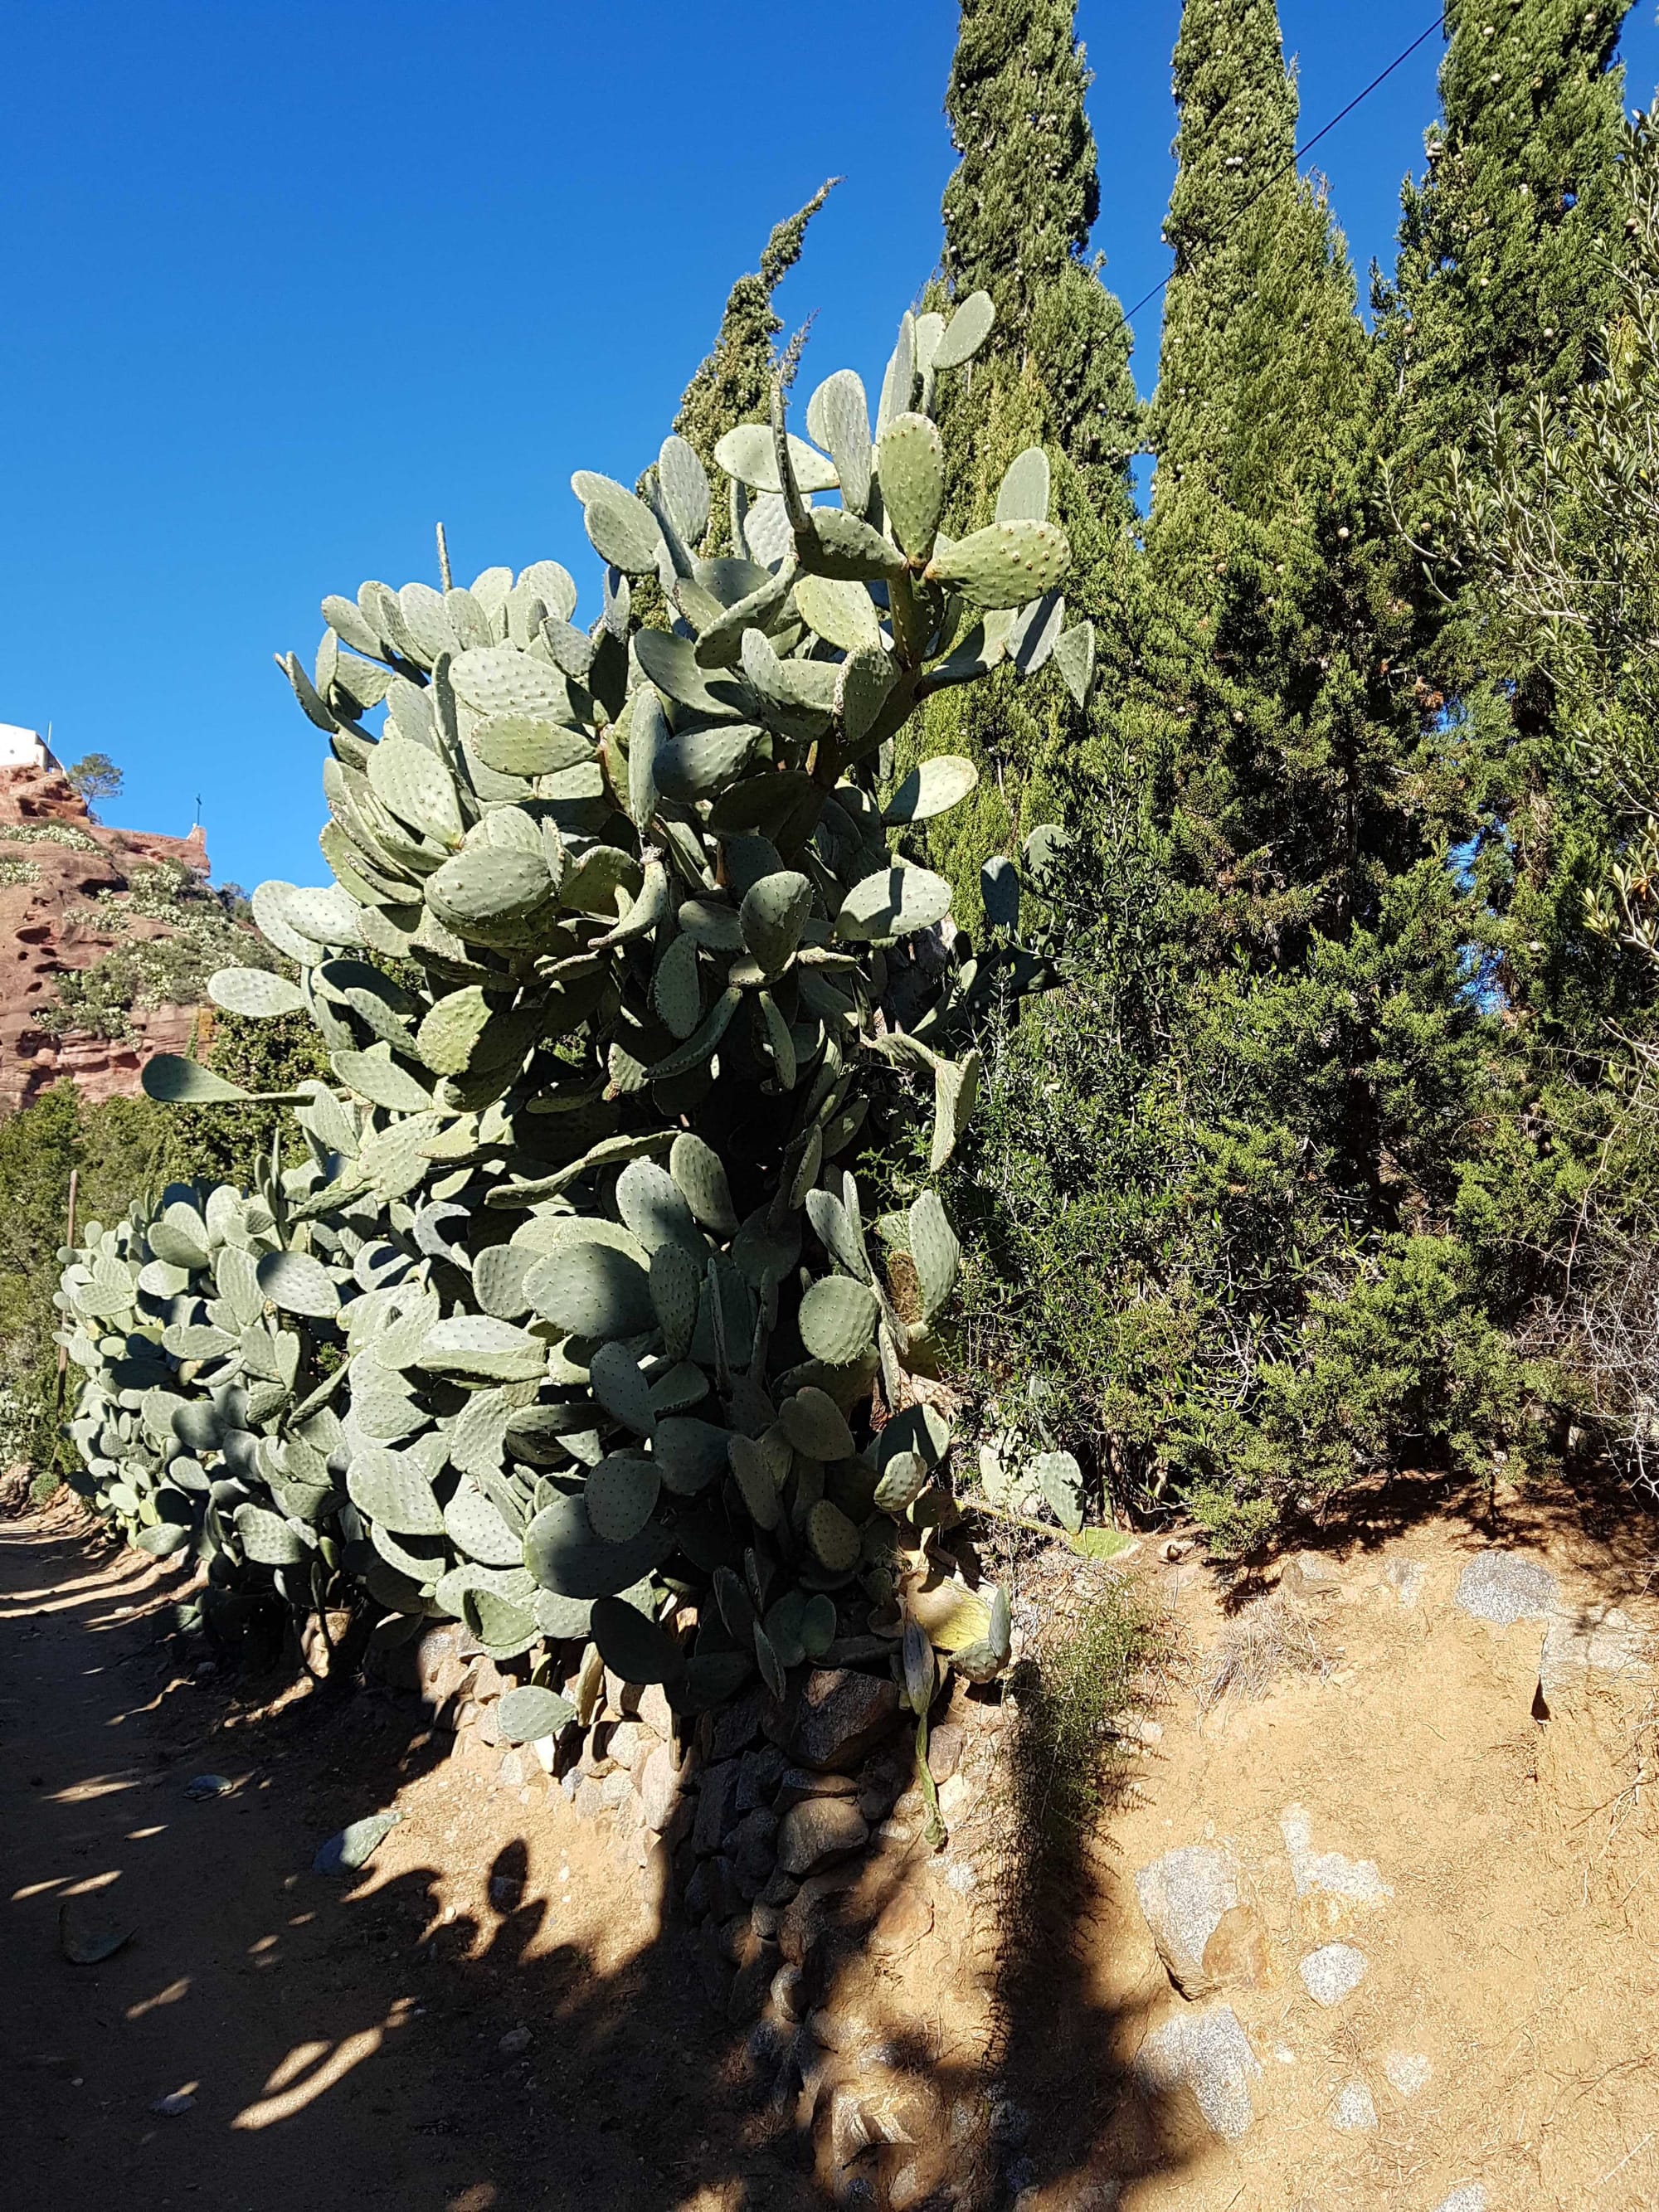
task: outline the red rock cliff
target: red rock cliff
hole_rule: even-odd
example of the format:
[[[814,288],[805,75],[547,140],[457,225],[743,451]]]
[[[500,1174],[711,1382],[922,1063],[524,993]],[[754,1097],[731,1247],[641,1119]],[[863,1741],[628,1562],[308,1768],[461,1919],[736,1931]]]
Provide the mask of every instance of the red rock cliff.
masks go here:
[[[70,1077],[91,1101],[138,1093],[141,1066],[154,1052],[187,1050],[201,1010],[184,1006],[137,1009],[132,1038],[112,1040],[84,1032],[56,1037],[34,1024],[33,1011],[49,1003],[57,975],[92,965],[122,937],[160,938],[169,933],[165,923],[123,913],[117,917],[97,900],[99,891],[125,890],[136,867],[170,860],[206,876],[210,863],[202,830],[179,839],[114,829],[92,820],[83,801],[56,768],[0,767],[0,878],[7,863],[25,863],[28,879],[0,883],[0,1113],[16,1110],[60,1077]],[[61,824],[70,842],[40,836],[40,829]]]

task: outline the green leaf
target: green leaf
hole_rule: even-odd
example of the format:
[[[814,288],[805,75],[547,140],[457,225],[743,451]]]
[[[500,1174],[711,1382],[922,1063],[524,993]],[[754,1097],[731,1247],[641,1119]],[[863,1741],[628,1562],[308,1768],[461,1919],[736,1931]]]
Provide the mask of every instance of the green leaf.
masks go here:
[[[995,522],[933,556],[925,573],[930,580],[952,586],[972,605],[992,609],[1018,608],[1061,583],[1070,565],[1071,551],[1066,534],[1058,525],[1029,520]]]
[[[883,810],[882,820],[891,827],[935,817],[957,805],[971,793],[979,781],[977,766],[968,758],[943,754],[928,758],[909,772]]]
[[[831,1276],[812,1283],[801,1299],[798,1323],[802,1341],[811,1357],[831,1366],[847,1366],[860,1357],[874,1338],[879,1310],[874,1294],[866,1285],[843,1276]]]
[[[263,1297],[283,1310],[310,1318],[330,1320],[339,1312],[339,1291],[327,1269],[311,1255],[289,1251],[280,1251],[266,1255],[258,1264],[258,1283]]]
[[[924,557],[931,551],[944,505],[946,483],[944,441],[938,427],[925,415],[905,411],[894,416],[884,427],[878,444],[877,465],[886,514],[900,546],[910,556]]]
[[[576,1707],[554,1691],[538,1685],[526,1684],[510,1688],[502,1695],[497,1708],[497,1726],[501,1741],[509,1744],[532,1742],[556,1734],[578,1717]]]
[[[936,372],[963,366],[977,351],[994,325],[996,313],[991,297],[985,290],[976,290],[957,306],[934,350],[933,366]]]
[[[654,1621],[618,1597],[602,1597],[593,1604],[591,1618],[591,1635],[606,1667],[629,1684],[673,1683],[683,1676],[686,1664],[673,1638]]]
[[[289,979],[267,970],[227,967],[216,971],[208,980],[208,994],[216,1005],[232,1013],[259,1019],[302,1012],[307,1001],[297,986]]]
[[[836,934],[843,940],[875,941],[897,938],[934,925],[951,913],[951,894],[949,882],[925,869],[896,863],[890,869],[866,877],[847,893],[836,920]]]

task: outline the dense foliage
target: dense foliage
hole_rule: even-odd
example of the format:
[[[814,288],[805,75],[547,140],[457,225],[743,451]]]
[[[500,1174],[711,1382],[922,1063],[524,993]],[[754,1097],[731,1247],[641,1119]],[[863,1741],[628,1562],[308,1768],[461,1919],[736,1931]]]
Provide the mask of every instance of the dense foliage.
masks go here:
[[[593,1474],[658,1532],[657,1585],[722,1590],[696,1654],[771,1669],[776,1595],[883,1607],[927,1559],[943,1430],[894,1427],[946,1380],[970,1401],[956,1471],[987,1509],[1024,1516],[1189,1508],[1236,1553],[1361,1477],[1412,1463],[1496,1480],[1602,1434],[1648,1449],[1659,1375],[1642,1363],[1659,1193],[1650,1095],[1659,912],[1651,636],[1659,208],[1650,133],[1624,134],[1615,42],[1629,0],[1451,5],[1437,124],[1369,329],[1324,190],[1293,170],[1298,106],[1273,0],[1187,0],[1174,58],[1176,167],[1158,385],[1143,410],[1130,377],[1130,332],[1091,246],[1101,206],[1085,60],[1068,0],[964,0],[945,107],[960,161],[945,195],[942,264],[902,333],[872,437],[856,378],[819,385],[797,443],[759,419],[799,361],[770,304],[823,194],[775,233],[638,491],[576,479],[608,574],[602,614],[583,632],[557,564],[327,602],[330,636],[295,688],[330,740],[329,895],[266,886],[260,921],[301,979],[225,987],[320,1029],[341,1122],[307,1090],[308,1158],[237,1201],[260,1275],[293,1250],[332,1271],[330,1354],[357,1371],[411,1281],[441,1310],[561,1347],[522,1382],[445,1365],[407,1391],[420,1425],[383,1440],[437,1497],[428,1553],[384,1601],[428,1606],[464,1562],[443,1515],[469,1481],[513,1534],[575,1522]],[[538,1407],[581,1406],[592,1430],[501,1419],[477,1465],[438,1454],[464,1406],[531,1384]],[[633,1267],[597,1382],[555,1247],[574,1237],[594,1283]],[[774,1443],[780,1504],[746,1457],[806,1391],[825,1394],[839,1455]],[[657,1426],[691,1421],[736,1439],[696,1481],[655,1468]],[[376,1542],[345,1412],[329,1502],[346,1546]],[[494,1593],[523,1617],[592,1601],[526,1555]],[[937,1187],[964,1234],[959,1324],[946,1330],[931,1235]],[[692,1137],[724,1164],[732,1210],[698,1213]],[[864,1332],[844,1359],[812,1339],[830,1301]],[[898,901],[861,935],[842,922],[884,879]],[[658,1242],[699,1273],[671,1316]],[[700,1410],[654,1400],[690,1362]],[[914,1082],[933,1086],[941,1140],[917,1124]],[[135,1305],[143,1332],[215,1325]],[[1157,464],[1144,515],[1129,471],[1143,445]],[[145,1267],[141,1222],[105,1258]],[[297,1079],[274,1065],[241,1087],[282,1094]],[[389,1244],[398,1280],[357,1261]]]
[[[285,659],[300,703],[329,738],[325,888],[264,883],[252,901],[259,930],[298,975],[237,965],[210,979],[216,1002],[249,1020],[309,1015],[329,1053],[329,1075],[288,1095],[308,1155],[246,1189],[176,1186],[113,1225],[92,1224],[64,1275],[64,1344],[83,1377],[72,1421],[86,1496],[148,1550],[205,1561],[209,1625],[245,1625],[274,1606],[461,1618],[497,1659],[590,1634],[608,1666],[695,1711],[726,1698],[755,1671],[781,1697],[790,1668],[884,1630],[919,1713],[935,1680],[928,1639],[975,1680],[1006,1663],[1007,1601],[979,1594],[939,1545],[951,1428],[931,1394],[960,1250],[933,1182],[958,1146],[978,1085],[974,1026],[1041,974],[1012,939],[1020,884],[1006,862],[992,871],[987,941],[948,934],[950,888],[904,849],[914,831],[972,790],[970,763],[933,757],[878,804],[883,758],[921,699],[985,678],[1062,580],[1070,557],[1040,450],[1014,458],[992,525],[956,541],[944,535],[946,452],[930,411],[938,378],[965,367],[994,323],[982,292],[945,316],[904,317],[872,428],[861,382],[845,370],[820,383],[804,413],[816,445],[787,432],[779,381],[769,425],[738,424],[717,441],[718,493],[690,442],[671,435],[637,495],[590,471],[572,480],[606,570],[603,612],[579,629],[574,582],[556,562],[485,571],[466,589],[365,583],[354,600],[331,596],[314,672]],[[848,1159],[890,1116],[913,1120],[922,1084],[933,1097],[926,1170],[887,1183],[873,1221]],[[187,1060],[160,1058],[145,1070],[151,1095],[240,1111],[242,1088]],[[1074,624],[1026,660],[1057,654],[1084,690],[1091,641]],[[641,626],[631,607],[636,579],[655,583],[675,627]],[[716,512],[738,551],[707,551]],[[696,1637],[670,1626],[691,1596]]]

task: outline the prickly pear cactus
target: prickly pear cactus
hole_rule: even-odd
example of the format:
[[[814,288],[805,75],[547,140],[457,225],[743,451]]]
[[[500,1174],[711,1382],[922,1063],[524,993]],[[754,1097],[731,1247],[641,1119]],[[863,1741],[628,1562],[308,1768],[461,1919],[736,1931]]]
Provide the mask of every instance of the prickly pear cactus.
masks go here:
[[[335,1085],[312,1087],[298,1111],[314,1152],[304,1224],[255,1228],[258,1306],[216,1317],[202,1271],[164,1254],[133,1352],[104,1370],[76,1423],[95,1498],[160,1547],[261,1543],[286,1590],[323,1555],[397,1614],[458,1616],[499,1657],[584,1636],[626,1680],[660,1680],[685,1711],[720,1703],[756,1671],[781,1695],[789,1670],[851,1634],[915,1620],[978,1677],[1007,1661],[1007,1606],[943,1581],[927,1549],[949,1459],[949,1428],[915,1401],[960,1255],[931,1190],[870,1231],[850,1164],[879,1094],[931,1088],[935,1171],[961,1139],[979,1080],[972,1028],[991,994],[1030,988],[1041,969],[1012,942],[1018,884],[999,861],[983,946],[952,933],[948,886],[907,854],[907,835],[972,789],[971,763],[933,758],[883,799],[890,740],[931,691],[1047,658],[1085,682],[1092,639],[1062,629],[1066,538],[1049,520],[1041,455],[1015,461],[1001,519],[954,545],[939,530],[948,485],[931,410],[936,375],[966,362],[989,327],[989,301],[975,295],[942,333],[904,319],[872,425],[860,379],[842,370],[813,392],[802,440],[775,416],[722,440],[718,487],[683,440],[665,441],[640,495],[595,473],[572,479],[605,576],[598,618],[578,627],[576,584],[556,562],[488,569],[463,588],[373,582],[322,604],[328,628],[313,666],[282,662],[305,713],[328,735],[325,887],[263,884],[254,916],[300,981],[226,972],[213,995],[245,1015],[308,1008],[331,1054]],[[144,1397],[179,1361],[250,1469],[166,1481],[184,1455],[165,1423],[143,1486],[128,1479]],[[78,1255],[72,1277],[148,1266],[167,1211]],[[152,1096],[234,1100],[234,1088],[174,1060],[146,1070]],[[673,626],[642,628],[629,608],[633,578],[658,582]],[[339,1357],[325,1395],[294,1369],[319,1338]],[[717,500],[729,513],[735,558],[700,554]],[[662,1625],[665,1594],[696,1597],[693,1640]]]
[[[88,1222],[82,1247],[67,1254],[58,1301],[64,1320],[60,1337],[82,1379],[69,1427],[83,1463],[76,1489],[136,1546],[158,1558],[189,1553],[207,1567],[196,1609],[227,1640],[286,1610],[301,1614],[349,1601],[334,1470],[340,1424],[326,1403],[341,1383],[331,1317],[354,1287],[332,1232],[306,1218],[325,1176],[311,1164],[248,1197],[230,1188],[174,1185],[111,1227]],[[313,1287],[308,1312],[294,1314],[278,1287],[304,1277]]]

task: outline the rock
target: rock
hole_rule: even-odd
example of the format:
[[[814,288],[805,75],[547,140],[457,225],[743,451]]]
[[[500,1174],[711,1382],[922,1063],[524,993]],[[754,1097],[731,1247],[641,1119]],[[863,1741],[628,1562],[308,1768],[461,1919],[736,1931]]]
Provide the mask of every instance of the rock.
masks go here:
[[[747,1900],[744,1899],[737,1883],[732,1860],[722,1854],[707,1860],[709,1908],[715,1919],[724,1922],[746,1909]]]
[[[1176,1849],[1138,1871],[1134,1881],[1142,1912],[1171,1982],[1182,1995],[1193,1999],[1210,1993],[1219,1985],[1214,1972],[1206,1965],[1206,1949],[1226,1915],[1240,1907],[1240,1899],[1235,1868],[1230,1855],[1212,1845],[1198,1844]]]
[[[785,1747],[796,1764],[817,1771],[851,1771],[892,1729],[898,1714],[898,1692],[891,1678],[843,1670],[812,1669],[788,1718]]]
[[[733,1967],[741,1966],[757,1954],[762,1941],[755,1936],[746,1914],[737,1912],[720,1923],[720,1938],[722,1954]]]
[[[697,1852],[707,1855],[718,1850],[730,1822],[738,1771],[737,1759],[732,1759],[705,1767],[701,1777],[693,1839]]]
[[[1304,1984],[1315,2002],[1324,2007],[1335,2007],[1351,1996],[1365,1976],[1369,1963],[1364,1954],[1354,1947],[1338,1942],[1323,1946],[1304,1957],[1298,1968]]]
[[[834,1911],[834,1899],[848,1887],[854,1877],[849,1871],[815,1875],[803,1882],[786,1911],[778,1934],[782,1956],[794,1965],[803,1965],[821,1939]]]
[[[1431,2063],[1425,2056],[1394,2050],[1386,2055],[1383,2063],[1384,2074],[1391,2087],[1402,2097],[1409,2098],[1418,2094],[1426,2084],[1432,2072]]]
[[[776,1974],[799,1972],[795,1968],[781,1966],[780,1951],[776,1943],[754,1941],[751,1935],[752,1951],[735,1976],[727,2005],[727,2018],[732,2026],[746,2026],[761,2013]]]
[[[945,1868],[945,1879],[948,1887],[959,1894],[967,1894],[978,1886],[979,1872],[976,1864],[969,1857],[953,1858]]]
[[[618,1769],[608,1773],[599,1784],[602,1800],[607,1809],[617,1810],[634,1800],[632,1780],[628,1772]]]
[[[630,1770],[647,1746],[644,1733],[636,1721],[623,1720],[610,1727],[605,1744],[606,1753],[618,1766]]]
[[[663,1741],[672,1740],[675,1731],[674,1717],[665,1691],[659,1683],[643,1686],[640,1695],[637,1710],[637,1718]]]
[[[834,2012],[826,2007],[811,2012],[805,2023],[812,2038],[823,2049],[844,2054],[862,2051],[872,2039],[869,2025],[859,2014]]]
[[[154,2113],[166,2117],[179,2117],[192,2109],[197,2100],[195,2094],[184,2091],[177,2091],[165,2095],[153,2101],[148,2108]]]
[[[474,1729],[478,1740],[483,1744],[494,1749],[500,1743],[498,1700],[480,1705],[475,1707]]]
[[[639,1785],[642,1813],[647,1826],[659,1833],[665,1828],[679,1799],[681,1784],[671,1744],[660,1742],[651,1750],[643,1762]]]
[[[497,2047],[500,2053],[507,2057],[517,2057],[530,2049],[533,2039],[532,2033],[527,2027],[520,2025],[503,2034],[499,2039]]]
[[[784,1911],[781,1906],[757,1899],[750,1907],[750,1923],[757,1936],[765,1940],[776,1940],[781,1924]]]
[[[775,1702],[763,1684],[755,1684],[714,1714],[710,1756],[715,1761],[735,1758],[759,1739],[765,1722],[775,1710]]]
[[[740,1762],[734,1807],[738,1814],[745,1814],[763,1805],[769,1804],[786,1770],[785,1758],[779,1746],[766,1743],[744,1754]]]
[[[1557,1604],[1558,1587],[1555,1577],[1539,1564],[1512,1553],[1494,1549],[1481,1553],[1463,1570],[1457,1584],[1455,1601],[1461,1609],[1477,1618],[1502,1626],[1525,1620],[1547,1618]]]
[[[939,1814],[947,1828],[954,1827],[968,1817],[975,1801],[976,1794],[974,1785],[966,1774],[956,1773],[937,1787]]]
[[[868,1839],[869,1827],[854,1804],[838,1796],[805,1799],[785,1814],[777,1831],[776,1855],[779,1866],[793,1877],[805,1877],[860,1850]]]
[[[761,1902],[772,1906],[787,1907],[799,1892],[799,1885],[795,1878],[779,1870],[773,1875],[762,1893]]]
[[[930,1730],[928,1740],[928,1764],[937,1785],[942,1785],[957,1773],[966,1746],[966,1732],[959,1723],[947,1722]]]
[[[1478,2181],[1460,2185],[1435,2209],[1435,2212],[1487,2212],[1488,2200],[1485,2186]]]
[[[1333,2102],[1330,2113],[1330,2124],[1338,2131],[1358,2132],[1375,2130],[1379,2124],[1371,2091],[1364,2081],[1355,2081],[1344,2085]]]
[[[1317,1891],[1365,1904],[1380,1904],[1394,1894],[1393,1887],[1382,1881],[1375,1862],[1350,1860],[1335,1852],[1316,1853],[1313,1850],[1311,1819],[1305,1808],[1298,1803],[1285,1808],[1280,1817],[1280,1830],[1290,1861],[1297,1893],[1300,1898]]]
[[[882,1912],[871,1935],[871,1948],[874,1956],[891,1960],[904,1956],[928,1935],[934,1923],[934,1909],[931,1899],[917,1888],[905,1887],[895,1896]]]
[[[603,1709],[616,1719],[637,1714],[643,1686],[626,1683],[612,1669],[605,1668],[603,1673]]]
[[[1540,1668],[1540,1686],[1547,1696],[1556,1695],[1585,1681],[1592,1671],[1626,1682],[1644,1680],[1650,1671],[1650,1638],[1626,1614],[1616,1607],[1596,1604],[1573,1609],[1559,1608],[1551,1616],[1545,1634]]]
[[[498,1779],[505,1787],[517,1788],[523,1786],[527,1778],[525,1753],[514,1747],[502,1753],[497,1766]]]
[[[782,1771],[772,1802],[774,1810],[781,1816],[809,1797],[830,1796],[849,1797],[860,1795],[860,1784],[852,1776],[840,1773],[817,1773],[806,1769],[786,1766]]]
[[[804,2016],[805,1999],[805,1977],[801,1967],[786,1961],[778,1966],[769,1985],[768,2002],[770,2009],[779,2019],[792,2025],[799,2023]]]
[[[703,1923],[694,1940],[694,1954],[699,1978],[710,2003],[723,2008],[727,2001],[732,1978],[732,1971],[721,1952],[718,1929],[712,1921]]]
[[[709,1910],[708,1878],[706,1863],[697,1864],[684,1887],[684,1902],[687,1917],[693,1921],[702,1919]]]
[[[759,1899],[775,1866],[775,1840],[779,1826],[777,1816],[763,1805],[743,1815],[731,1839],[738,1890],[751,1904]]]
[[[574,1808],[579,1817],[589,1820],[597,1820],[606,1807],[600,1784],[590,1776],[581,1778],[574,1799]]]
[[[1397,1559],[1386,1562],[1382,1571],[1384,1583],[1394,1591],[1402,1609],[1413,1609],[1418,1601],[1426,1575],[1426,1566],[1419,1560]]]
[[[1237,2142],[1249,2130],[1254,2118],[1249,2083],[1262,2072],[1232,2008],[1217,2005],[1201,2012],[1176,2014],[1148,2036],[1135,2060],[1135,2072],[1147,2089],[1165,2093],[1183,2087],[1190,2090],[1206,2125],[1221,2141]]]
[[[1305,1601],[1328,1601],[1338,1595],[1341,1586],[1341,1576],[1332,1564],[1318,1553],[1304,1551],[1297,1556],[1281,1575],[1279,1588],[1287,1594]]]

